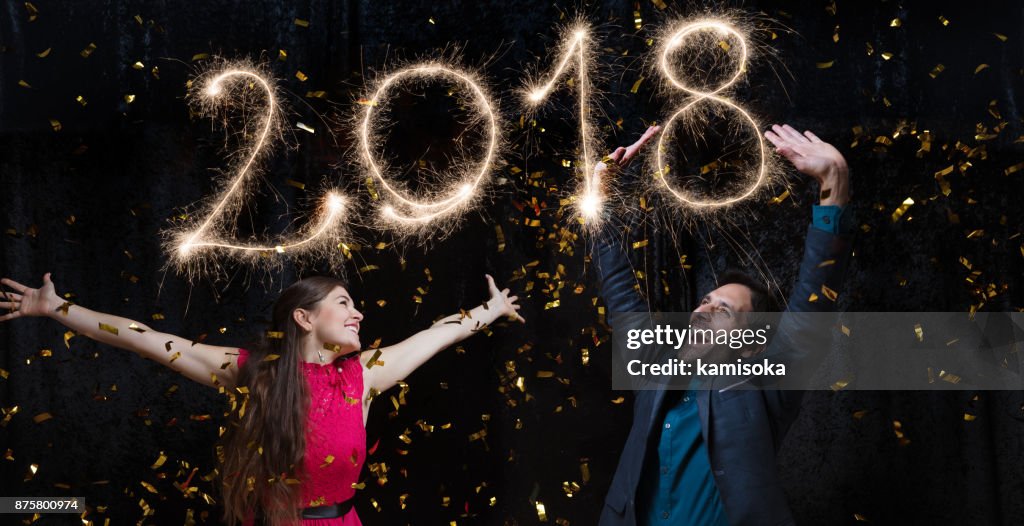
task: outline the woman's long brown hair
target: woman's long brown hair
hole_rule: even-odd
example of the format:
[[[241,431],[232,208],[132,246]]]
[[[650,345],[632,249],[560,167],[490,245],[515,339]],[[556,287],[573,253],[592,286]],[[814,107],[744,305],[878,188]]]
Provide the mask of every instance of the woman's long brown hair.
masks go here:
[[[306,429],[309,400],[308,387],[302,370],[300,346],[304,330],[296,324],[292,316],[295,309],[315,310],[319,302],[338,286],[345,287],[345,282],[334,278],[317,276],[300,280],[284,290],[274,304],[271,326],[239,371],[235,388],[228,390],[232,408],[216,452],[221,463],[220,473],[225,523],[232,524],[243,522],[249,514],[261,508],[267,524],[274,526],[299,523],[301,509],[309,504],[299,502]]]

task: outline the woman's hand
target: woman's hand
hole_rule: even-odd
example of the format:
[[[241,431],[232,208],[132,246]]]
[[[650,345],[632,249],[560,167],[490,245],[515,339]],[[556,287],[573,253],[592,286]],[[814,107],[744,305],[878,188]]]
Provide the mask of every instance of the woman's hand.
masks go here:
[[[498,308],[498,315],[503,315],[525,324],[525,319],[517,313],[521,306],[516,304],[517,296],[508,296],[509,292],[508,288],[499,291],[492,277],[488,273],[486,276],[491,297],[486,306],[491,309]]]
[[[788,160],[801,172],[812,177],[819,182],[821,187],[820,205],[830,205],[845,206],[849,200],[849,172],[847,163],[842,154],[833,146],[823,141],[810,131],[806,131],[802,134],[788,125],[773,125],[771,130],[765,132],[765,137],[776,147],[776,151]]]
[[[0,322],[26,316],[51,316],[63,303],[61,299],[56,293],[54,285],[50,278],[51,274],[47,273],[43,278],[42,288],[34,289],[5,277],[0,282],[7,287],[14,290],[14,293],[4,289],[0,291],[0,309],[10,311],[0,316]]]

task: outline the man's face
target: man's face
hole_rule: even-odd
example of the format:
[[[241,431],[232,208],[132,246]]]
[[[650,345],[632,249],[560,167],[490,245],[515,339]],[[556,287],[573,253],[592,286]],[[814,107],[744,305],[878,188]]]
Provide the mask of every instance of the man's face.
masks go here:
[[[699,305],[692,313],[690,324],[693,329],[709,329],[717,332],[722,329],[726,331],[745,328],[747,324],[746,313],[752,311],[752,292],[747,286],[739,284],[726,284],[711,291],[702,298]],[[685,346],[682,350],[682,359],[692,361],[698,358],[713,360],[722,360],[728,358],[729,347],[717,349],[715,345],[710,343]]]

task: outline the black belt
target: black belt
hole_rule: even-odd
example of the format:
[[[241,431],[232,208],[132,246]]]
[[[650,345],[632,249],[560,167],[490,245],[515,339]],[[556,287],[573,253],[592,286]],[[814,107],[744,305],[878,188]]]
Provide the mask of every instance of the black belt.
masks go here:
[[[300,516],[304,519],[322,519],[342,517],[352,509],[354,499],[351,498],[343,502],[322,506],[303,508]],[[266,523],[262,510],[256,512],[255,525],[262,525]]]

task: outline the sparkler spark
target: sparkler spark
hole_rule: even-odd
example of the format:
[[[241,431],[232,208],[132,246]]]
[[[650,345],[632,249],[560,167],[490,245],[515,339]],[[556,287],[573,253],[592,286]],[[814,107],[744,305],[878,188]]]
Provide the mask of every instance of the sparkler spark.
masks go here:
[[[365,106],[359,130],[363,164],[373,178],[379,183],[387,197],[380,208],[380,218],[386,225],[403,230],[407,234],[419,233],[425,235],[439,230],[428,231],[427,227],[434,226],[441,221],[460,217],[477,197],[495,163],[501,141],[498,119],[492,98],[473,74],[452,65],[436,62],[423,62],[399,69],[380,80]],[[433,192],[428,196],[418,199],[408,197],[405,192],[389,180],[388,169],[377,157],[373,147],[378,144],[374,131],[375,113],[383,109],[388,99],[388,92],[403,83],[420,82],[440,78],[465,87],[472,96],[471,105],[482,119],[486,134],[486,146],[481,160],[475,167],[454,171],[456,182],[445,191]]]
[[[222,192],[206,206],[204,211],[196,216],[203,218],[192,222],[179,230],[164,232],[171,262],[179,271],[188,270],[195,272],[204,267],[208,256],[227,255],[255,264],[269,254],[307,255],[313,253],[329,254],[332,241],[338,238],[343,227],[341,219],[346,211],[346,198],[335,190],[328,191],[322,200],[315,219],[297,234],[279,239],[275,244],[243,243],[234,241],[234,219],[253,189],[252,179],[258,175],[259,162],[267,156],[280,132],[281,111],[273,83],[256,68],[229,64],[222,68],[202,75],[194,92],[201,115],[210,115],[229,106],[240,109],[243,114],[258,114],[257,119],[243,124],[244,130],[255,127],[254,140],[237,156],[240,160],[233,169]],[[259,102],[250,102],[252,98],[263,99]],[[242,137],[248,137],[250,133],[243,132]]]
[[[741,202],[755,193],[765,185],[769,175],[769,160],[760,124],[744,109],[721,94],[736,83],[746,69],[749,52],[746,36],[734,26],[725,21],[709,18],[684,23],[667,38],[661,49],[659,65],[662,75],[676,88],[691,96],[690,100],[673,114],[663,125],[664,130],[659,139],[656,152],[656,177],[661,183],[660,188],[676,198],[679,202],[695,209],[722,209]],[[738,113],[757,139],[758,161],[755,181],[737,195],[720,199],[700,199],[672,186],[666,178],[669,169],[665,160],[666,140],[671,136],[670,129],[676,121],[685,118],[694,107],[703,102],[721,104]],[[729,78],[714,88],[699,89],[676,76],[670,62],[671,53],[685,45],[687,40],[703,32],[712,32],[718,39],[719,46],[727,51],[731,48],[724,39],[731,37],[737,42],[739,47],[735,70]]]
[[[577,23],[563,40],[559,50],[561,58],[546,82],[530,85],[525,90],[525,99],[532,107],[544,102],[564,73],[574,68],[577,75],[579,102],[579,118],[581,158],[576,163],[582,185],[575,198],[577,212],[585,225],[593,227],[597,225],[605,197],[604,187],[599,175],[594,172],[593,140],[591,136],[592,120],[589,104],[591,88],[589,76],[592,66],[592,59],[590,51],[590,30],[582,23]]]

